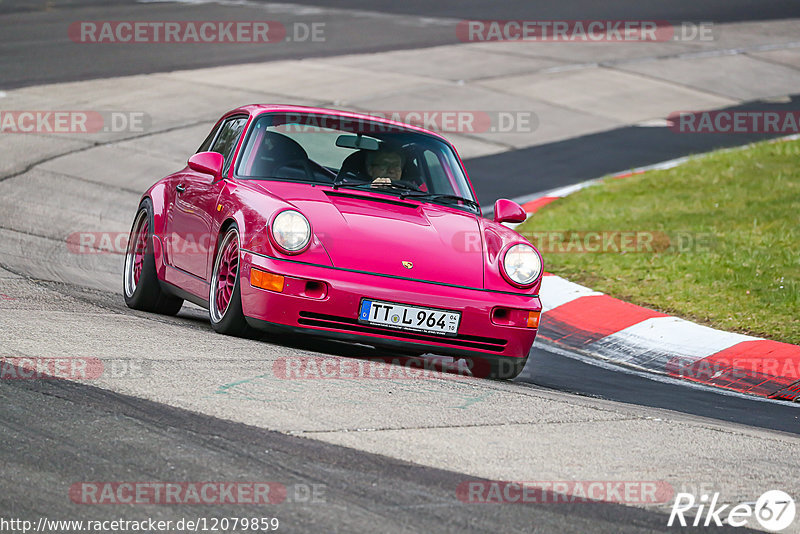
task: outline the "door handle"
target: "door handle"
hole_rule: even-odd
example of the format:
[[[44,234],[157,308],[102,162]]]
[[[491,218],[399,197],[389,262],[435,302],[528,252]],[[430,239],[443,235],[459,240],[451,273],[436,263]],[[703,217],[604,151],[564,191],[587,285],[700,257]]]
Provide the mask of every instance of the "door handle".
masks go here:
[[[179,194],[184,192],[186,190],[186,186],[183,184],[179,184],[176,186],[176,190]]]

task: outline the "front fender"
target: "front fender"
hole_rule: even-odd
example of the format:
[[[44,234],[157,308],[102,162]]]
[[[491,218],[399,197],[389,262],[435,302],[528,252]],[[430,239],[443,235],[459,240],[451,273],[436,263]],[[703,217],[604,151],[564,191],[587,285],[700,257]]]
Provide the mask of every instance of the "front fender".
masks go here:
[[[485,288],[489,290],[518,292],[521,294],[538,295],[541,283],[542,273],[531,288],[522,289],[512,285],[503,277],[500,269],[504,251],[513,244],[520,243],[530,243],[518,233],[502,225],[484,218],[479,218],[483,237],[484,272]]]
[[[300,210],[288,202],[274,196],[267,195],[244,184],[227,180],[221,191],[217,203],[218,210],[214,219],[214,231],[219,238],[223,227],[232,221],[236,223],[240,236],[240,248],[273,258],[329,266],[333,265],[321,241],[315,235],[315,229],[312,225],[312,238],[308,249],[297,255],[285,254],[274,246],[270,238],[268,224],[272,217],[277,211],[288,208]],[[216,248],[210,259],[209,273],[213,267],[213,262],[217,252]],[[215,245],[219,244],[218,237]]]

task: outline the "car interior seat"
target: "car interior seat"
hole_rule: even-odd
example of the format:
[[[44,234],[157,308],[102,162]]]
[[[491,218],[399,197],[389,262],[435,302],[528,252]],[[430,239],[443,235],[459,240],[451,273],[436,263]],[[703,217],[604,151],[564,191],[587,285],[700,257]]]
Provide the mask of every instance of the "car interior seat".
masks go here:
[[[312,179],[314,175],[307,152],[298,142],[280,133],[267,131],[264,135],[254,157],[250,170],[247,174],[254,177],[296,179],[301,180]]]

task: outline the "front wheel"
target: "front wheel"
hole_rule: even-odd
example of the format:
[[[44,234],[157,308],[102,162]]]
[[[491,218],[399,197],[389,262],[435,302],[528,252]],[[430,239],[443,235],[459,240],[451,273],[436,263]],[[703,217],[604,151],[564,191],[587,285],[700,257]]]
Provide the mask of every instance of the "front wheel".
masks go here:
[[[134,219],[126,252],[123,274],[123,295],[127,306],[134,309],[168,315],[176,315],[182,306],[184,300],[164,293],[160,285],[156,272],[153,238],[153,216],[152,205],[149,199],[145,199],[141,204]]]
[[[209,301],[209,313],[211,325],[215,331],[223,334],[235,336],[244,336],[252,334],[252,329],[247,325],[241,303],[240,272],[240,256],[238,228],[233,224],[222,235],[215,259],[210,286]]]

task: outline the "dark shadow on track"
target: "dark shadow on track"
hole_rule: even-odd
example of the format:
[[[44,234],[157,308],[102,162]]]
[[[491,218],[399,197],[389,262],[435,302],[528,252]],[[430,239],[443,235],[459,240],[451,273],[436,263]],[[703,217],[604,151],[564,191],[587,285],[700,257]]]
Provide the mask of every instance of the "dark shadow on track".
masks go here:
[[[596,19],[695,21],[736,22],[800,17],[800,5],[794,0],[764,0],[756,4],[750,0],[707,0],[700,2],[689,0],[675,0],[671,2],[660,0],[618,0],[599,2],[592,0],[507,0],[500,2],[487,2],[483,0],[448,0],[433,2],[426,0],[408,0],[401,2],[385,0],[308,0],[296,3],[303,3],[347,9],[361,9],[392,13],[463,19],[517,19],[522,18],[531,20]],[[263,3],[269,0],[256,0]]]
[[[483,0],[442,0],[435,2],[424,0],[408,0],[401,2],[386,0],[285,0],[286,4],[375,11],[380,13],[464,19],[516,19],[523,18],[533,20],[578,19],[582,20],[595,19],[694,21],[732,22],[741,21],[752,21],[800,17],[800,5],[794,0],[763,0],[757,4],[750,0],[708,0],[701,2],[690,0],[675,0],[669,3],[658,0],[619,0],[600,2],[593,0],[563,0],[555,3],[550,0],[506,0],[502,2],[487,2]],[[138,0],[4,0],[0,5],[0,13],[7,13],[64,8],[136,4]],[[251,0],[252,4],[266,4],[273,0]]]
[[[658,408],[735,423],[792,433],[800,435],[800,406],[785,402],[769,402],[738,396],[726,395],[712,389],[688,387],[684,384],[676,382],[662,382],[615,370],[606,369],[551,352],[545,348],[533,347],[528,364],[519,381],[565,392],[642,406]]]
[[[0,422],[0,460],[6,467],[0,483],[0,504],[4,516],[34,520],[44,515],[50,519],[140,520],[148,517],[175,521],[183,517],[279,517],[281,531],[300,532],[342,531],[347,532],[380,532],[532,532],[651,532],[666,529],[668,515],[616,504],[588,503],[474,504],[462,501],[456,491],[461,483],[483,479],[421,466],[377,455],[235,423],[84,385],[62,381],[22,380],[0,382],[0,395],[3,399],[3,416]],[[287,487],[287,499],[279,504],[261,505],[205,504],[111,504],[87,506],[81,503],[80,492],[69,494],[73,484],[96,481],[100,483],[131,481],[166,482],[276,482]]]

